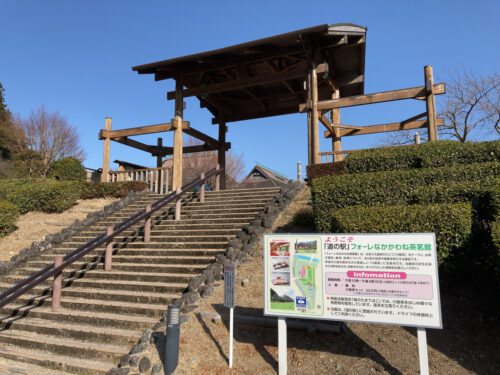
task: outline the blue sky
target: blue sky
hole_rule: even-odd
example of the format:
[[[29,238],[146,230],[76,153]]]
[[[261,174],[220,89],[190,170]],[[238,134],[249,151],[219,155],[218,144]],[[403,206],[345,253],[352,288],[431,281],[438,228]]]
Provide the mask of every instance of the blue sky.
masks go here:
[[[50,111],[59,110],[77,129],[87,156],[84,165],[98,169],[102,164],[102,143],[97,137],[106,116],[113,117],[113,129],[165,122],[173,118],[173,101],[166,101],[166,92],[173,89],[173,80],[155,82],[151,75],[141,76],[131,70],[132,66],[222,47],[307,27],[328,23],[350,22],[368,27],[365,78],[365,93],[423,85],[423,65],[433,65],[435,77],[446,78],[446,71],[464,67],[485,76],[499,70],[500,50],[498,31],[499,1],[335,1],[170,1],[89,0],[71,1],[0,0],[0,32],[2,43],[0,58],[0,81],[5,89],[6,102],[11,112],[26,116],[33,109],[43,105]],[[295,177],[297,161],[307,164],[306,114],[298,114],[229,124],[227,138],[232,144],[233,152],[242,154],[248,170],[257,161],[290,177]],[[390,103],[341,110],[342,123],[366,125],[400,121],[425,110],[424,102],[402,101]],[[218,133],[207,110],[200,109],[198,100],[189,98],[185,118],[194,127],[215,137]],[[119,159],[153,167],[156,160],[144,152],[112,143],[111,160]],[[379,145],[381,136],[346,137],[343,149],[363,148]],[[331,141],[321,139],[320,151],[331,151]],[[157,135],[136,137],[142,142],[155,143]],[[172,145],[171,133],[164,136],[164,145]]]

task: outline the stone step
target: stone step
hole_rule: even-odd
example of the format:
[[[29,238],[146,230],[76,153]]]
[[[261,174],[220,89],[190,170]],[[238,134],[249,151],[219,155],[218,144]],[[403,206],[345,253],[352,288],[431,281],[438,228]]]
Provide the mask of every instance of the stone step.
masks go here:
[[[151,233],[150,242],[166,242],[164,243],[178,242],[184,239],[188,242],[203,242],[207,243],[214,242],[221,242],[228,241],[235,236],[234,234],[226,235],[187,235],[185,236],[173,235],[169,233],[167,234],[162,231],[156,231],[156,234]],[[71,238],[71,242],[79,242],[83,244],[95,238],[95,236],[75,236]],[[120,243],[127,239],[136,238],[142,242],[143,240],[143,235],[142,235],[131,237],[133,236],[123,236],[119,235],[113,238],[115,243]]]
[[[216,214],[222,217],[227,217],[227,215],[255,215],[261,211],[262,207],[258,207],[240,208],[207,208],[185,207],[181,207],[181,216],[186,215],[193,216],[210,214],[214,215]],[[152,215],[152,220],[159,219],[165,220],[174,218],[174,210],[168,212],[164,211],[157,212]],[[135,212],[117,212],[107,218],[111,219],[125,219],[131,216]]]
[[[142,334],[142,330],[126,329],[122,329],[110,327],[92,326],[80,324],[51,321],[44,319],[27,317],[22,319],[15,317],[9,317],[0,321],[0,328],[4,330],[15,331],[34,332],[40,334],[75,339],[83,341],[96,341],[106,343],[132,346],[137,343]]]
[[[135,303],[141,303],[155,305],[159,304],[163,306],[180,297],[180,293],[160,293],[140,291],[125,291],[101,289],[94,289],[79,287],[66,283],[65,283],[61,294],[63,299],[67,297],[86,298],[108,301],[117,301]],[[42,297],[52,297],[52,287],[40,285],[31,289],[31,293],[37,294]],[[0,287],[7,289],[8,285],[1,283]]]
[[[28,350],[16,346],[6,345],[0,346],[0,357],[19,362],[32,364],[53,370],[55,375],[55,370],[59,374],[63,373],[66,374],[70,373],[84,375],[105,375],[110,368],[115,367],[115,362],[106,362],[94,360],[76,358],[73,356],[67,356],[59,355],[46,351],[32,349]],[[36,374],[34,372],[30,374]]]
[[[149,256],[141,255],[125,255],[121,253],[112,256],[112,265],[119,264],[128,264],[130,263],[143,265],[146,264],[164,264],[162,265],[183,263],[184,264],[206,264],[214,261],[214,256],[196,255],[186,255],[182,254],[172,255]],[[83,262],[92,263],[104,263],[104,255],[94,254],[85,256],[79,259]],[[38,258],[46,264],[50,264],[54,260],[54,256],[48,255],[43,255]]]
[[[115,345],[107,343],[89,342],[82,342],[78,340],[38,334],[33,332],[28,332],[10,330],[3,331],[0,337],[0,342],[9,345],[14,345],[31,350],[31,349],[49,351],[54,354],[61,355],[72,356],[76,358],[87,359],[98,361],[105,361],[110,363],[114,363],[118,362],[121,356],[128,353],[129,349],[129,345]]]
[[[176,281],[167,282],[157,281],[157,282],[121,280],[112,280],[71,277],[64,278],[62,283],[63,287],[72,286],[85,288],[89,288],[111,290],[121,290],[140,291],[156,293],[180,293],[184,291],[188,285],[187,280],[183,282],[174,282]],[[20,275],[11,275],[2,279],[5,284],[11,286],[25,279]],[[52,287],[53,282],[50,278],[38,285],[45,287]]]
[[[191,249],[166,249],[158,248],[154,249],[142,248],[130,249],[125,247],[118,249],[114,249],[113,256],[117,255],[124,256],[168,256],[172,255],[193,256],[209,256],[213,258],[216,255],[225,251],[225,249],[218,248],[214,249],[205,248]],[[55,254],[60,255],[64,255],[74,249],[72,248],[57,248],[47,255],[50,259],[54,259]],[[104,254],[104,250],[98,249],[91,253],[95,256]]]
[[[63,323],[78,324],[106,327],[112,327],[122,329],[129,329],[132,327],[136,330],[145,330],[158,322],[158,317],[152,317],[144,315],[123,314],[104,312],[97,310],[81,310],[67,309],[63,306],[56,311],[52,311],[50,304],[37,307],[30,305],[20,306],[13,301],[11,304],[0,308],[0,316],[4,319],[10,317],[15,317],[19,319],[26,317],[30,317],[59,322]]]
[[[236,212],[218,213],[214,213],[209,210],[204,212],[200,212],[193,214],[183,211],[181,213],[181,220],[195,216],[198,220],[198,218],[217,218],[215,219],[228,218],[232,219],[239,218],[243,218],[251,220],[256,214],[261,211],[257,210],[250,212]],[[108,217],[105,222],[115,221],[120,222],[131,215],[117,216],[117,214]],[[170,215],[161,217],[157,216],[153,216],[152,221],[160,219],[163,220],[172,220],[175,218],[171,213]]]
[[[212,229],[214,230],[218,228],[225,229],[236,229],[240,230],[242,226],[248,224],[250,221],[243,221],[221,220],[213,223],[207,222],[198,223],[194,220],[182,220],[180,221],[171,221],[161,224],[156,224],[152,225],[152,229],[155,230],[173,229],[182,230],[191,230]],[[95,225],[88,229],[101,233],[106,231],[106,225]],[[136,229],[144,226],[143,222],[141,225],[134,228]]]
[[[233,236],[240,232],[242,228],[236,227],[233,229],[182,229],[172,230],[160,229],[155,225],[153,225],[151,231],[151,236],[162,235],[177,236],[208,235],[212,235]],[[94,238],[98,235],[105,232],[105,231],[97,229],[95,230],[89,230],[80,232],[77,236]],[[126,235],[132,233],[132,231],[126,231],[121,233],[121,235]],[[138,234],[142,236],[145,230],[141,229]]]
[[[151,271],[149,272],[167,273],[172,272],[176,273],[183,272],[190,274],[195,274],[200,272],[207,267],[210,262],[208,260],[204,262],[192,263],[189,264],[185,263],[157,264],[154,265],[150,264],[130,264],[113,262],[112,268],[117,271],[136,272],[144,272]],[[72,269],[76,271],[91,270],[98,268],[103,268],[103,262],[89,262],[77,261],[72,264]],[[41,261],[34,260],[28,262],[27,266],[31,268],[40,269],[46,266],[48,263]]]
[[[166,273],[154,272],[124,271],[113,270],[109,271],[104,271],[100,266],[99,269],[90,270],[86,269],[82,270],[68,270],[63,272],[63,277],[70,278],[80,278],[84,277],[88,279],[107,280],[129,280],[133,281],[168,282],[188,282],[196,274],[183,272],[183,270],[176,270],[180,272],[170,272]],[[16,272],[17,275],[24,276],[24,278],[40,270],[39,268],[31,267],[23,267]]]
[[[137,315],[155,318],[160,318],[169,303],[173,302],[174,298],[172,298],[163,305],[138,303],[119,301],[111,301],[105,300],[64,296],[61,300],[61,308],[65,310],[84,311],[119,314],[130,315]],[[21,304],[34,308],[40,306],[46,306],[51,307],[52,296],[40,296],[23,294],[16,299],[17,307]]]
[[[216,249],[225,248],[228,242],[229,241],[213,241],[209,243],[201,242],[162,242],[154,241],[154,238],[151,238],[151,241],[147,243],[143,242],[143,238],[138,238],[133,242],[129,242],[115,243],[113,247],[114,249],[129,248],[129,249],[134,248],[156,248],[173,249],[192,248],[194,249],[199,248],[203,248]],[[69,242],[64,244],[69,249],[75,249],[85,243],[82,242]],[[97,250],[106,248],[104,244],[96,248]]]

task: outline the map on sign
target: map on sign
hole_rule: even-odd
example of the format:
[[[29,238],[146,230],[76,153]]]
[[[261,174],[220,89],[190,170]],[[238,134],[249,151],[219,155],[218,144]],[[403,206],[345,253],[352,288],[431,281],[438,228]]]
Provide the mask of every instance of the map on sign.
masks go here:
[[[320,238],[313,239],[300,236],[293,237],[287,236],[287,238],[274,238],[269,241],[267,249],[270,261],[268,283],[270,299],[269,303],[270,309],[277,312],[281,311],[293,314],[306,313],[316,315],[321,315],[323,311],[323,305],[321,281],[322,274],[321,269],[321,257]]]
[[[268,234],[264,236],[264,315],[393,324],[433,328],[442,328],[439,294],[439,286],[435,237],[434,233],[392,233],[384,234]]]

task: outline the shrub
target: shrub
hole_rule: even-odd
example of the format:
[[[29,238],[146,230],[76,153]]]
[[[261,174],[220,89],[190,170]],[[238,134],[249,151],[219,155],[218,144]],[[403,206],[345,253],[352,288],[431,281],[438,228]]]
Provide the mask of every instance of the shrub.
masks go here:
[[[43,182],[28,180],[14,180],[0,184],[0,194],[8,201],[16,205],[22,214],[31,211],[40,211],[49,213],[58,212],[62,212],[74,205],[81,195],[81,184],[77,182],[63,181],[47,181]]]
[[[82,192],[81,199],[92,199],[99,198],[114,197],[118,198],[126,196],[130,191],[144,191],[147,187],[147,183],[143,182],[135,181],[125,181],[121,182],[84,182],[82,188]]]
[[[316,178],[329,175],[340,175],[344,174],[344,161],[338,161],[340,162],[325,163],[310,165],[307,166],[306,169],[308,179],[311,181]]]
[[[440,264],[452,254],[454,250],[464,245],[471,234],[471,205],[466,203],[456,204],[414,205],[408,206],[402,205],[398,206],[380,207],[353,206],[335,211],[331,214],[329,225],[318,228],[318,232],[345,233],[401,233],[424,232],[436,232],[436,237],[438,260]]]
[[[58,180],[75,181],[86,181],[86,173],[85,169],[79,160],[72,157],[66,157],[59,160],[52,164],[49,173],[49,177],[54,178]]]
[[[441,184],[447,181],[459,182],[470,181],[478,181],[488,177],[499,175],[500,169],[500,162],[492,162],[488,163],[479,163],[439,168],[431,168],[408,170],[379,172],[336,176],[325,176],[312,181],[312,194],[316,225],[320,227],[327,226],[329,221],[329,212],[336,209],[356,205],[368,206],[387,205],[396,205],[410,202],[413,192],[419,189],[436,184]]]
[[[293,218],[294,225],[305,228],[310,228],[314,227],[314,216],[311,208],[305,208],[296,212]]]
[[[364,150],[352,153],[347,156],[344,162],[344,169],[346,174],[406,169],[415,168],[442,167],[463,164],[494,161],[500,161],[500,141],[493,141],[473,143],[468,141],[464,143],[456,141],[439,141],[435,142],[429,142],[413,147],[395,147]]]
[[[15,227],[15,223],[19,215],[19,211],[16,205],[4,200],[0,200],[0,237],[2,237],[13,230]]]

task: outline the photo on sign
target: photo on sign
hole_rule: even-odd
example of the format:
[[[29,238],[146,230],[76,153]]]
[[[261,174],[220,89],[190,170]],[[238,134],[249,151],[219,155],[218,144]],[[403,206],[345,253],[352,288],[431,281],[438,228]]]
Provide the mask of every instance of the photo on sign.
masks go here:
[[[290,258],[288,257],[276,257],[272,259],[272,266],[274,271],[289,271],[290,269]]]
[[[283,290],[271,288],[270,291],[270,308],[274,310],[294,310],[295,300],[295,293],[293,289],[287,289]]]
[[[274,240],[270,243],[270,255],[273,256],[290,256],[290,242],[288,241]]]
[[[271,281],[274,286],[289,286],[290,284],[290,273],[286,272],[271,272]]]
[[[307,241],[302,241],[296,240],[295,245],[295,251],[298,253],[314,253],[316,252],[318,247],[317,244],[317,240]]]

